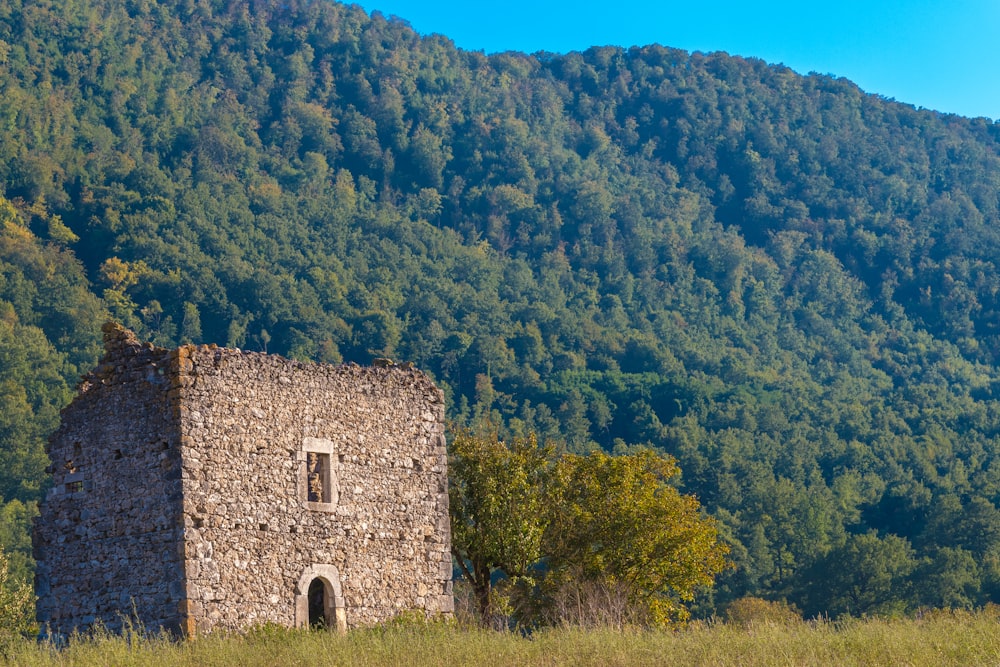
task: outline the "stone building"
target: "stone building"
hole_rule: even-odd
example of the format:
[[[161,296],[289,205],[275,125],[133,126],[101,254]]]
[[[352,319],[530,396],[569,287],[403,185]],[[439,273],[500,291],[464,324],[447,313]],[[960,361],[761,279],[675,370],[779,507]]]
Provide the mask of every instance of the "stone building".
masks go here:
[[[340,629],[379,622],[407,609],[436,614],[453,610],[443,395],[424,374],[408,368],[317,365],[233,349],[187,345],[170,351],[137,341],[132,333],[114,324],[105,325],[105,357],[84,380],[48,445],[53,485],[41,508],[34,532],[38,618],[53,634],[88,628],[98,621],[114,630],[125,618],[188,635],[219,629],[237,629],[267,622],[290,626],[321,624]]]

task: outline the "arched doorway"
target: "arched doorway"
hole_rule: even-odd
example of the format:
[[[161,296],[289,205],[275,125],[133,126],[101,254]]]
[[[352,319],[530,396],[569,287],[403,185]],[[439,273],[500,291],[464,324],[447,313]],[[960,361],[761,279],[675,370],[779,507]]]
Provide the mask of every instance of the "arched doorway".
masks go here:
[[[327,608],[333,605],[328,605],[327,584],[320,578],[316,578],[310,583],[307,594],[308,598],[308,624],[310,628],[326,628],[330,626],[330,620],[327,616]]]
[[[346,611],[337,568],[330,565],[310,565],[303,573],[298,582],[295,592],[295,627],[304,627],[334,629],[341,632],[346,631]]]

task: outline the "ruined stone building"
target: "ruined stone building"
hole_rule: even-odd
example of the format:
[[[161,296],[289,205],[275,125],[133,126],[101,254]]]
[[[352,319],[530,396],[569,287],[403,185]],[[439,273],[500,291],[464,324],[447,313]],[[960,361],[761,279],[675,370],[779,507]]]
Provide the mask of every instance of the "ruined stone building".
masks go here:
[[[34,534],[39,619],[53,634],[88,628],[98,621],[114,629],[126,618],[136,619],[149,629],[164,628],[190,635],[218,629],[237,629],[268,622],[289,626],[317,624],[341,628],[376,623],[407,609],[433,614],[453,611],[443,395],[421,372],[396,366],[373,368],[300,363],[277,356],[193,344],[170,350],[137,341],[133,334],[115,325],[105,325],[105,358],[84,380],[48,445],[53,485],[42,506]]]

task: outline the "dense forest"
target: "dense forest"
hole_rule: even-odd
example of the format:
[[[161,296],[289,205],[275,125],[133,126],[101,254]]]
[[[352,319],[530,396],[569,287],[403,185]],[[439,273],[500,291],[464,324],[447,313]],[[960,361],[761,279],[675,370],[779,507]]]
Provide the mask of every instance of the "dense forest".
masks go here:
[[[681,491],[694,494],[719,523],[734,562],[702,604],[702,614],[744,594],[789,601],[808,614],[866,614],[1000,601],[1000,124],[925,111],[863,92],[846,79],[800,74],[762,61],[651,46],[564,54],[487,54],[457,50],[445,36],[419,36],[404,22],[326,0],[12,0],[0,4],[0,537],[18,577],[31,572],[27,526],[44,489],[44,443],[78,378],[100,354],[100,323],[112,316],[156,343],[212,342],[331,363],[385,357],[416,362],[444,388],[456,424],[498,423],[513,438],[536,432],[540,441],[574,452],[650,447],[678,458]]]

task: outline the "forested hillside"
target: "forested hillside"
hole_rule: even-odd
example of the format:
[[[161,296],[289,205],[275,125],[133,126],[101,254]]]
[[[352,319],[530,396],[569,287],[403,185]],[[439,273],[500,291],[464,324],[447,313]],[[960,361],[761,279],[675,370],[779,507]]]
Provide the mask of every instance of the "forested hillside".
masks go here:
[[[26,525],[44,478],[43,444],[80,373],[97,359],[100,322],[109,314],[156,343],[211,342],[330,362],[388,357],[413,361],[445,389],[454,421],[491,421],[575,451],[648,445],[678,457],[684,486],[719,520],[735,561],[702,610],[745,594],[787,599],[808,613],[861,613],[1000,601],[1000,132],[994,123],[938,114],[866,94],[849,82],[720,54],[692,54],[657,46],[558,55],[460,52],[444,36],[420,37],[405,24],[327,0],[11,0],[0,4],[0,494],[0,539],[27,572]]]

